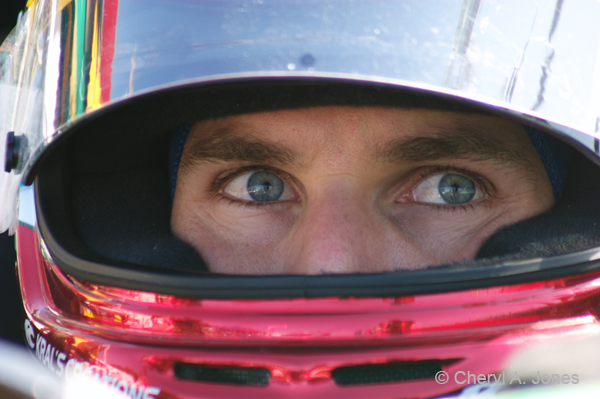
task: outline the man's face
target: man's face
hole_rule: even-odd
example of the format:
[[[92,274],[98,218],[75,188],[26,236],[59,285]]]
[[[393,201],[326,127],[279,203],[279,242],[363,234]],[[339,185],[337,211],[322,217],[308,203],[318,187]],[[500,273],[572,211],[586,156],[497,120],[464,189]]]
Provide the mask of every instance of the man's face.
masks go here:
[[[250,114],[199,122],[194,125],[185,145],[178,177],[171,222],[174,233],[195,248],[203,257],[211,272],[237,274],[305,274],[373,272],[423,268],[427,266],[473,259],[486,239],[500,228],[546,211],[554,205],[552,188],[543,164],[523,128],[517,123],[493,116],[421,109],[340,106],[311,108]]]

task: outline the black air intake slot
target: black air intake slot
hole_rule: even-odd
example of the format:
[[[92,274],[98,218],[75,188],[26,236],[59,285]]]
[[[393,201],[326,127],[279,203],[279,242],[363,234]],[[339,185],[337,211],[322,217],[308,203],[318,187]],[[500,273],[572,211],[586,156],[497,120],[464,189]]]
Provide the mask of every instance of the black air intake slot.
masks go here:
[[[442,363],[435,361],[428,361],[424,362],[398,363],[372,364],[339,367],[331,371],[332,377],[337,384],[343,386],[373,384],[429,379],[433,379],[438,372],[442,370]]]
[[[270,372],[266,368],[256,367],[249,367],[229,366],[206,364],[176,363],[174,369],[174,373],[177,378],[185,380],[190,380],[213,383],[253,386],[266,386],[271,376]]]

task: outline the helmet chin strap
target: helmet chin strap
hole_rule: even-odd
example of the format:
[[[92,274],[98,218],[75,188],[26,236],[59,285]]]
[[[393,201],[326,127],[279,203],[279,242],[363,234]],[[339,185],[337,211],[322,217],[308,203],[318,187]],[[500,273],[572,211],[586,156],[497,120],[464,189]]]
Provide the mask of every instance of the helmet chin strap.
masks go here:
[[[551,183],[556,203],[560,200],[564,189],[566,176],[571,156],[571,151],[570,147],[559,140],[527,125],[523,125],[536,150],[540,156],[541,160],[544,165]],[[184,146],[193,124],[187,124],[176,129],[173,133],[171,137],[169,153],[169,170],[171,203],[173,203],[178,173],[179,166]]]

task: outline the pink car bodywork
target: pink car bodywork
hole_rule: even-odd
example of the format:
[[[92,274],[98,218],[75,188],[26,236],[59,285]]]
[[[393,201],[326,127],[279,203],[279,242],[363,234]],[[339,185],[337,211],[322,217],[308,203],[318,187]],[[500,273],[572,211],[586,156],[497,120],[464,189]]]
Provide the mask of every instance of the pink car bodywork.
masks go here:
[[[459,391],[466,386],[452,377],[459,371],[481,374],[499,373],[507,367],[509,358],[521,348],[558,337],[600,337],[600,271],[551,280],[447,293],[381,298],[341,298],[246,300],[221,300],[177,297],[92,284],[76,280],[43,259],[36,232],[22,225],[17,233],[19,260],[18,273],[26,306],[25,328],[28,345],[42,364],[59,376],[69,378],[85,376],[100,380],[133,398],[194,398],[217,397],[272,398],[288,397],[307,398],[428,398]],[[403,365],[435,364],[450,376],[445,382],[430,378],[371,384],[339,385],[332,376],[332,371],[341,367],[375,365]],[[268,370],[268,381],[262,386],[226,384],[177,378],[174,371],[177,363],[202,365],[206,367]]]

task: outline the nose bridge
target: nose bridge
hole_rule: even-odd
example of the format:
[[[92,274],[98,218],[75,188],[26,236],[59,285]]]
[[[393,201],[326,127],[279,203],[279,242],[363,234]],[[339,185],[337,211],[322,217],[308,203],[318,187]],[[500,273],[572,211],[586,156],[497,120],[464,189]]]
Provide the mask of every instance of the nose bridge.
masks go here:
[[[374,212],[367,199],[356,193],[356,188],[351,184],[340,184],[338,179],[338,184],[323,191],[309,200],[304,214],[295,230],[294,239],[302,240],[292,272],[306,274],[333,273],[346,273],[357,272],[365,268],[360,266],[369,260],[373,244],[373,238],[378,235],[374,218]]]

